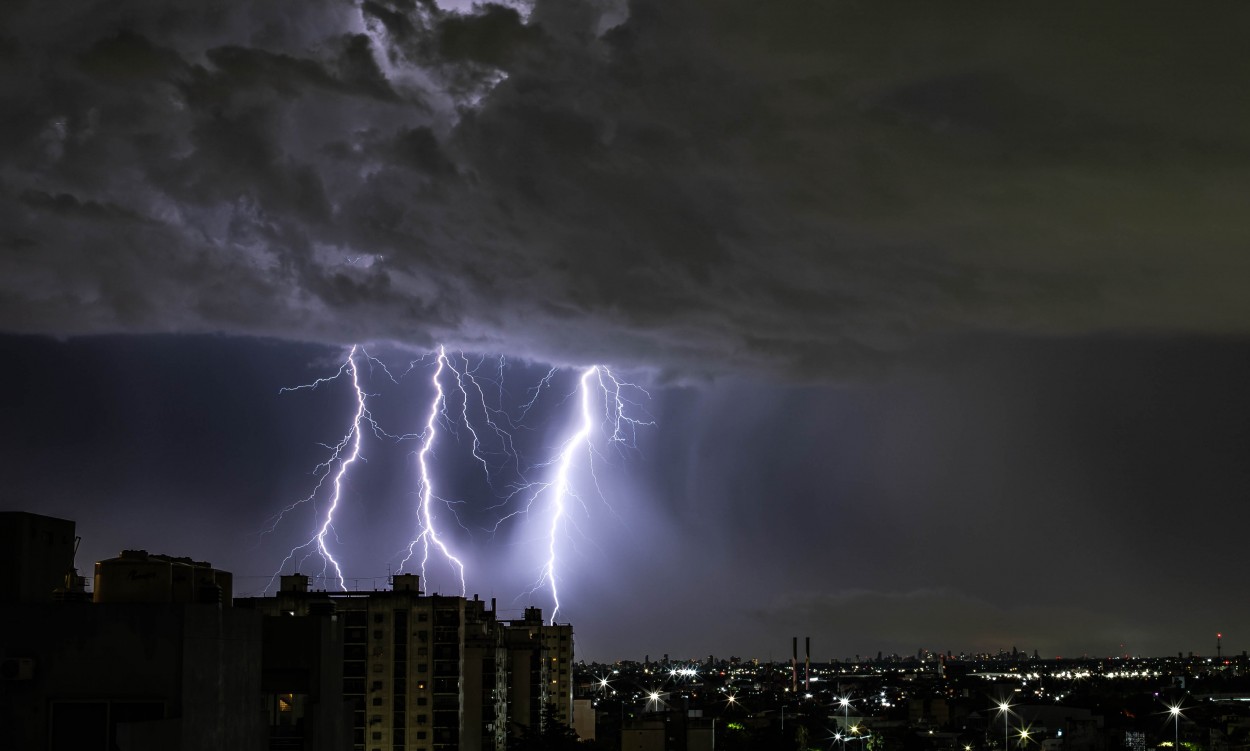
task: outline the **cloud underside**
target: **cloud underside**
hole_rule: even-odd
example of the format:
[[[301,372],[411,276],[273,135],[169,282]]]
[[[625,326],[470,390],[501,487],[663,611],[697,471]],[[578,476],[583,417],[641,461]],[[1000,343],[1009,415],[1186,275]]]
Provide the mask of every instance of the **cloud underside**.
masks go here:
[[[898,10],[867,2],[746,3],[734,1],[538,2],[530,9],[486,4],[466,13],[441,10],[430,1],[360,3],[166,5],[139,13],[118,2],[60,8],[13,2],[0,11],[5,104],[0,124],[0,329],[63,335],[113,332],[214,331],[336,343],[387,340],[422,349],[436,342],[557,362],[609,361],[685,373],[790,371],[813,377],[856,372],[929,339],[989,331],[1043,335],[1122,331],[1245,335],[1250,327],[1250,211],[1250,101],[1243,41],[1250,10],[1221,3],[1200,15],[1149,3],[1029,7],[942,4]]]

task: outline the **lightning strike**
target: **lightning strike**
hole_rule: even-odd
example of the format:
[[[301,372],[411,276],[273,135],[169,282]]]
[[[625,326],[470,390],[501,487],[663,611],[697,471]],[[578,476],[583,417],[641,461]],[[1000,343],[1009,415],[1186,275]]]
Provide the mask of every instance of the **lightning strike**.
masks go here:
[[[494,421],[492,414],[503,414],[498,410],[492,410],[488,403],[484,390],[474,374],[476,369],[471,367],[467,357],[461,354],[459,359],[463,361],[463,367],[457,369],[449,358],[445,358],[448,367],[454,374],[461,401],[461,417],[459,422],[464,425],[472,436],[471,455],[482,465],[487,484],[493,488],[492,467],[483,453],[482,441],[469,416],[470,387],[477,393],[473,403],[481,406],[481,420],[494,433],[502,446],[502,453],[512,458],[516,465],[517,473],[520,474],[519,459],[513,445],[511,434]],[[446,403],[444,402],[443,416],[451,422],[446,413]]]
[[[432,546],[438,549],[458,575],[462,597],[467,590],[465,579],[465,568],[463,562],[453,554],[438,533],[432,508],[435,500],[443,500],[435,496],[431,471],[428,460],[437,434],[437,427],[440,415],[446,415],[446,395],[440,379],[445,368],[454,371],[445,353],[445,348],[440,347],[436,360],[438,366],[430,380],[436,394],[431,402],[425,427],[421,435],[421,446],[417,453],[419,478],[417,515],[419,532],[417,536],[407,547],[408,554],[400,563],[400,572],[415,553],[416,546],[420,545],[422,550],[420,566],[422,580],[427,582],[427,567]]]
[[[457,426],[464,426],[471,439],[469,453],[484,471],[487,485],[493,488],[492,475],[506,468],[517,477],[501,506],[523,492],[529,496],[523,507],[496,519],[495,530],[514,515],[531,513],[540,501],[545,504],[545,559],[531,594],[544,586],[551,592],[553,625],[561,611],[560,536],[574,520],[568,514],[573,500],[589,511],[577,488],[580,476],[615,514],[601,487],[596,465],[607,459],[601,448],[611,445],[619,451],[634,449],[638,427],[652,424],[632,394],[650,395],[638,385],[619,379],[607,366],[595,365],[580,370],[576,388],[564,398],[578,404],[572,429],[548,460],[524,469],[510,431],[518,428],[560,371],[552,367],[527,393],[516,419],[503,406],[504,359],[498,360],[498,379],[485,378],[498,393],[498,404],[492,405],[477,373],[484,363],[472,364],[466,355],[448,356],[445,346],[409,363],[408,370],[397,379],[384,364],[358,345],[352,347],[337,373],[306,384],[282,389],[283,393],[317,388],[346,375],[351,378],[356,410],[348,431],[338,443],[325,446],[331,455],[315,467],[316,485],[308,495],[280,510],[266,534],[273,531],[294,509],[309,503],[316,509],[317,524],[311,538],[289,551],[265,592],[292,560],[301,563],[313,554],[322,557],[322,579],[334,579],[340,589],[347,590],[342,568],[327,539],[333,532],[348,472],[361,455],[362,435],[367,425],[377,437],[396,441],[417,440],[416,536],[407,543],[399,572],[418,557],[421,577],[427,581],[433,558],[439,558],[454,571],[462,596],[467,592],[465,563],[453,550],[443,528],[445,517],[435,505],[441,503],[464,528],[449,499],[439,495],[434,459],[440,428],[456,436]],[[360,356],[369,367],[368,377],[378,368],[396,386],[420,363],[436,362],[429,382],[434,391],[421,432],[394,436],[381,428],[368,409],[368,396],[361,384]],[[323,509],[318,506],[326,484],[333,486]],[[531,482],[525,474],[541,469],[545,477]]]
[[[633,447],[636,427],[653,423],[628,416],[627,411],[633,403],[622,395],[623,389],[632,388],[647,393],[635,384],[619,380],[606,366],[596,365],[584,370],[579,379],[580,420],[577,429],[561,446],[555,459],[548,463],[555,467],[553,480],[538,487],[532,499],[550,490],[551,519],[548,534],[548,556],[539,582],[548,584],[553,602],[551,622],[554,626],[561,607],[558,583],[558,539],[566,514],[566,499],[581,501],[570,479],[575,456],[584,450],[586,454],[586,470],[592,479],[600,499],[605,499],[594,466],[595,457],[600,455],[591,437],[599,423],[611,429],[602,431],[608,443]],[[597,421],[592,395],[596,390],[603,395],[603,417]],[[551,372],[537,388],[551,379]]]
[[[530,400],[525,404],[521,408],[519,419],[523,420],[533,406],[544,389],[550,386],[551,379],[557,372],[557,368],[551,368],[545,376],[540,380],[538,384],[528,390],[532,392]]]
[[[349,430],[337,444],[328,447],[331,451],[330,457],[315,468],[313,473],[321,475],[313,490],[308,496],[285,507],[276,517],[268,531],[272,532],[290,511],[306,503],[314,502],[332,468],[337,462],[338,468],[333,475],[332,488],[328,506],[321,515],[317,531],[304,543],[292,549],[284,559],[266,587],[267,592],[284,568],[302,552],[308,551],[300,560],[304,560],[315,552],[323,559],[322,578],[326,579],[331,566],[340,589],[347,590],[341,567],[329,549],[325,538],[333,531],[334,517],[341,499],[344,479],[351,465],[361,458],[362,425],[368,422],[376,432],[381,430],[368,411],[365,393],[361,386],[356,361],[357,346],[354,345],[336,375],[318,379],[309,384],[281,389],[279,393],[311,389],[339,378],[345,374],[349,374],[356,401],[356,411]]]

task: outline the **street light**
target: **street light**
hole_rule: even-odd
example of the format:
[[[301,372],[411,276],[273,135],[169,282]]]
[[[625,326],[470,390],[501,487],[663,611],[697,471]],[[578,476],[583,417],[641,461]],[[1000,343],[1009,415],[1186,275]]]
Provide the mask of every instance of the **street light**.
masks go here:
[[[843,730],[844,732],[849,724],[848,716],[850,703],[849,696],[843,696],[838,701],[839,705],[844,709],[844,717]],[[846,745],[846,738],[844,734],[841,739],[843,751],[845,751]]]
[[[844,740],[844,744],[846,739],[866,741],[873,735],[858,724],[849,728],[850,736],[847,736]]]
[[[1168,705],[1168,710],[1174,721],[1174,751],[1179,751],[1179,720],[1182,715],[1182,711],[1180,702],[1174,705]]]
[[[1009,744],[1009,727],[1010,705],[1007,700],[1002,700],[997,703],[997,708],[1000,714],[1002,714],[1004,721],[1004,751],[1007,751]]]

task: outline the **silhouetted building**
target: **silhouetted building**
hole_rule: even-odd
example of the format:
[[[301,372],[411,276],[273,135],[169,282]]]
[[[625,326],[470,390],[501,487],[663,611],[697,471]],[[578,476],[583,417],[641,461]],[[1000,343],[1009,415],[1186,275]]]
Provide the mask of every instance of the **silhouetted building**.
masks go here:
[[[67,583],[67,577],[75,577],[74,558],[76,549],[75,522],[26,512],[0,512],[0,602],[47,602],[53,600],[56,593],[72,588],[72,583]]]
[[[57,601],[48,595],[56,573],[72,576],[73,523],[30,514],[6,515],[5,524],[25,533],[33,550],[16,587],[6,588],[0,614],[0,645],[4,682],[0,700],[0,748],[62,751],[217,750],[261,751],[266,734],[258,707],[262,637],[259,614],[235,611],[222,601],[217,574],[208,564],[186,565],[183,579],[173,573],[183,559],[132,554],[119,569],[102,563],[105,579],[98,579],[95,603],[82,598]]]
[[[422,594],[417,575],[395,575],[392,590],[361,593],[311,592],[305,575],[283,576],[275,597],[232,600],[232,575],[201,561],[131,550],[95,564],[94,596],[90,598],[74,568],[74,522],[18,512],[0,514],[0,674],[0,749],[49,749],[53,751],[330,751],[505,751],[509,735],[548,721],[572,725],[572,628],[544,624],[539,609],[527,609],[521,621],[497,622],[494,602]]]

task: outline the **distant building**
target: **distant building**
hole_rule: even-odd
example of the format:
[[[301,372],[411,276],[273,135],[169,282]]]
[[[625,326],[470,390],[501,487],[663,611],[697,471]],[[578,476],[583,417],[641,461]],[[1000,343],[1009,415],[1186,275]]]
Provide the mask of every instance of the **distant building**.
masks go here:
[[[670,710],[634,722],[623,727],[621,733],[621,751],[715,751],[715,724],[712,719],[701,717],[699,713]]]

